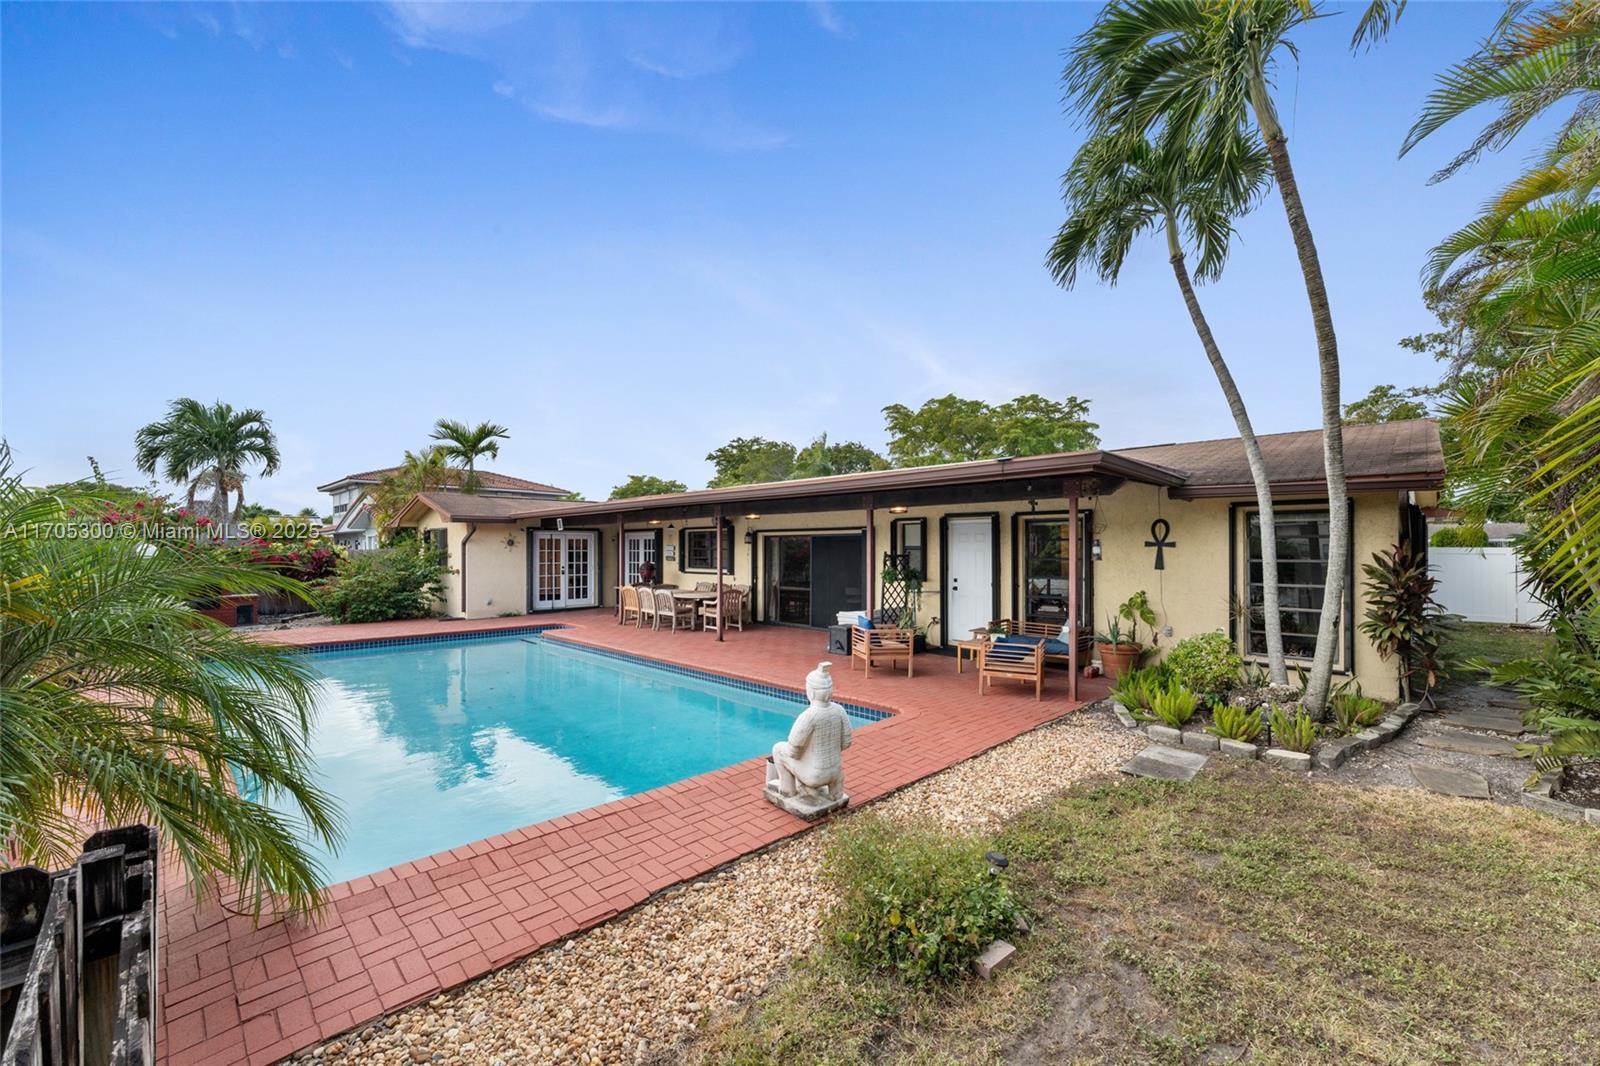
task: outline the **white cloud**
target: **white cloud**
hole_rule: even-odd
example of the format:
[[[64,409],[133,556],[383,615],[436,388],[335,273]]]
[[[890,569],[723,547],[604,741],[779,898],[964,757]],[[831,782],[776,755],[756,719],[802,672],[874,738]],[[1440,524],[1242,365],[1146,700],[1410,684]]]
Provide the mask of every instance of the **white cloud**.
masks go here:
[[[788,134],[738,113],[720,76],[736,67],[748,50],[742,25],[719,8],[631,9],[627,16],[595,9],[479,4],[399,3],[389,4],[384,21],[407,49],[440,51],[478,61],[490,69],[492,91],[544,119],[604,130],[625,130],[684,138],[719,151],[761,151],[786,144]]]
[[[853,37],[856,30],[840,14],[836,6],[828,0],[812,0],[807,5],[814,23],[832,36],[843,38]]]

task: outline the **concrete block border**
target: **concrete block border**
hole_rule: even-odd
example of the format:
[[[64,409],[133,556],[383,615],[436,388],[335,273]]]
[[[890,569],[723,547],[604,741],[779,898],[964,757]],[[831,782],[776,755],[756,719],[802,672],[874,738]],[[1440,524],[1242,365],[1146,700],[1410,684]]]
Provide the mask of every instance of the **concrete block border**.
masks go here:
[[[1540,774],[1531,786],[1525,786],[1521,796],[1522,805],[1574,822],[1600,828],[1600,809],[1582,807],[1562,801],[1559,797],[1563,771],[1559,768]]]
[[[1332,770],[1343,765],[1353,755],[1374,750],[1399,735],[1422,709],[1417,703],[1401,704],[1373,726],[1349,736],[1319,740],[1305,759],[1271,758],[1273,752],[1289,755],[1301,755],[1274,748],[1264,754],[1255,744],[1218,738],[1200,729],[1177,730],[1159,723],[1141,722],[1125,707],[1113,699],[1107,699],[1115,716],[1126,729],[1145,733],[1153,743],[1205,752],[1219,751],[1228,756],[1264,760],[1282,768],[1306,771],[1313,769]],[[1600,826],[1600,815],[1594,822]]]

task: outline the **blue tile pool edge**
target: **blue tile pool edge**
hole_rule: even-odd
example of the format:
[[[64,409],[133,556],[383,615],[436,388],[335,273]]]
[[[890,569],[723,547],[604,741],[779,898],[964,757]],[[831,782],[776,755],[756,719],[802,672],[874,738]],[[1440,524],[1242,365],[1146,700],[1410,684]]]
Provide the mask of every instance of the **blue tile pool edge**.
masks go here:
[[[512,637],[523,638],[530,636],[543,640],[544,633],[574,628],[558,622],[457,633],[442,633],[417,636],[345,641],[301,646],[295,650],[311,655],[362,650],[376,650],[419,645]],[[561,647],[703,681],[804,706],[808,701],[803,691],[765,684],[573,641],[555,641]],[[836,701],[850,716],[873,722],[894,717],[894,713],[846,701]]]

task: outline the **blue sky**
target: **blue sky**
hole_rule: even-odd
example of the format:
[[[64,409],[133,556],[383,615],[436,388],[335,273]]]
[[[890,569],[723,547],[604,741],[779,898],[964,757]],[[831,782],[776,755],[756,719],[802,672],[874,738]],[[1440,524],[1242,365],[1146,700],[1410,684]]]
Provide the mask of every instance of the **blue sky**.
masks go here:
[[[1061,52],[1094,15],[1093,5],[423,6],[7,5],[3,9],[3,185],[0,189],[0,422],[20,462],[40,481],[84,475],[87,455],[132,482],[132,435],[179,394],[266,409],[283,445],[283,471],[246,486],[251,498],[287,508],[323,504],[315,484],[395,461],[441,417],[505,422],[513,432],[495,468],[602,496],[632,472],[705,484],[705,453],[737,435],[884,442],[880,408],[952,392],[998,402],[1024,392],[1088,397],[1108,446],[1232,435],[1232,424],[1155,241],[1140,247],[1114,290],[1085,279],[1070,293],[1055,287],[1041,261],[1062,213],[1057,182],[1080,136],[1060,108]],[[1394,37],[1370,54],[1348,53],[1349,12],[1305,29],[1300,63],[1280,70],[1278,97],[1334,302],[1348,400],[1378,383],[1428,383],[1435,369],[1394,342],[1431,325],[1416,284],[1423,255],[1523,160],[1513,151],[1433,187],[1425,179],[1468,135],[1451,128],[1402,161],[1395,152],[1436,72],[1468,52],[1501,10],[1493,4],[1412,4]],[[1277,198],[1244,222],[1225,279],[1200,291],[1261,432],[1318,425],[1312,329]]]

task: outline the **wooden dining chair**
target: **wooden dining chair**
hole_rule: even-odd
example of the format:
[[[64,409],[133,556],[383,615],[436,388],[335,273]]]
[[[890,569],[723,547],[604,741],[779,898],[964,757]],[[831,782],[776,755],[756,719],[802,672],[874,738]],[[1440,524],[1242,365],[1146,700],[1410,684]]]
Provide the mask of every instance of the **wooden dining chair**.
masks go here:
[[[656,629],[666,625],[674,632],[679,628],[693,629],[695,616],[693,602],[676,598],[670,590],[658,589],[653,592],[656,608]]]
[[[649,587],[640,586],[637,590],[639,613],[637,621],[638,626],[642,627],[647,624],[653,629],[658,628],[656,614],[656,602],[652,591]]]
[[[744,592],[737,586],[730,586],[723,589],[723,608],[726,614],[726,628],[733,628],[742,632],[744,612]],[[709,599],[701,603],[699,611],[702,626],[707,629],[715,629],[717,625],[717,602],[713,599]]]
[[[626,624],[631,621],[637,626],[640,621],[641,608],[638,589],[633,586],[623,585],[619,591],[619,600],[620,606],[618,624]]]

